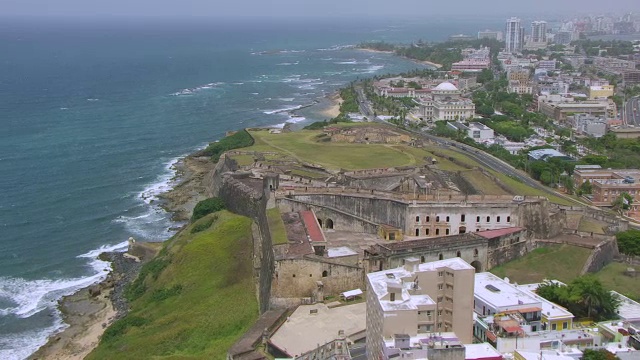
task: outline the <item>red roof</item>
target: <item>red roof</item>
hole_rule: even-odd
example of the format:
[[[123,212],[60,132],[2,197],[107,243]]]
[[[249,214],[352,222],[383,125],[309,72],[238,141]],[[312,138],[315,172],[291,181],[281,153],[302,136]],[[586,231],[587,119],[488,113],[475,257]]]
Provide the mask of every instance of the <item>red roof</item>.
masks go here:
[[[301,211],[300,213],[304,222],[309,237],[312,242],[325,242],[322,232],[315,217],[314,213],[311,211]]]
[[[522,231],[523,229],[524,228],[516,227],[509,227],[511,228],[507,228],[477,232],[475,234],[485,238],[490,239]]]

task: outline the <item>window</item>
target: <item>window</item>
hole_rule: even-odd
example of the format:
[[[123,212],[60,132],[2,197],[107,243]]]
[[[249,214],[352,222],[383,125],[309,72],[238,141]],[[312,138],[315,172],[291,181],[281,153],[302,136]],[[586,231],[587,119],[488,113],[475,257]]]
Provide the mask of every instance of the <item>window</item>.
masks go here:
[[[440,231],[440,229],[436,229],[436,235],[439,235]]]
[[[509,216],[508,215],[506,220],[508,224],[509,223],[511,222],[511,217]]]
[[[421,256],[421,263],[425,263],[425,256]]]
[[[462,252],[458,251],[457,250],[456,257],[461,257],[461,253]]]
[[[297,277],[295,276],[297,275],[293,274],[293,278]]]
[[[439,260],[443,260],[443,255],[441,252],[439,255]]]
[[[478,249],[474,249],[474,257],[478,257]]]
[[[419,229],[415,229],[415,236],[419,236],[420,230]]]
[[[465,222],[466,216],[467,215],[463,214],[461,216],[461,222]]]
[[[446,222],[450,222],[450,217],[448,216],[446,216]]]
[[[426,221],[427,223],[430,222],[430,216],[426,216]]]
[[[490,222],[490,216],[487,216],[486,218],[486,222]]]
[[[568,322],[563,322],[563,329],[568,329]]]
[[[449,235],[450,233],[450,229],[447,228],[445,231],[445,235]]]
[[[326,270],[322,272],[322,277],[327,277],[328,275],[328,270],[327,272]]]
[[[427,228],[425,231],[425,235],[427,235],[428,236],[430,232],[430,229]]]
[[[497,216],[496,221],[497,222],[499,223],[501,221],[501,217],[499,216]]]
[[[557,331],[557,324],[553,323],[551,327],[551,330],[555,331],[556,329]]]
[[[438,290],[443,290],[443,284],[439,284],[438,286]]]
[[[391,302],[395,301],[395,293],[390,293],[390,301],[393,301]]]
[[[438,316],[441,316],[442,314],[442,310],[438,310]]]
[[[443,271],[439,271],[438,274],[439,277],[441,277],[445,274],[444,273]]]
[[[415,217],[415,222],[418,223],[419,223],[420,219],[420,217],[418,216]]]
[[[438,216],[436,216],[436,222],[439,222],[440,221],[440,217]]]
[[[476,222],[480,222],[480,216],[477,216],[476,218]]]

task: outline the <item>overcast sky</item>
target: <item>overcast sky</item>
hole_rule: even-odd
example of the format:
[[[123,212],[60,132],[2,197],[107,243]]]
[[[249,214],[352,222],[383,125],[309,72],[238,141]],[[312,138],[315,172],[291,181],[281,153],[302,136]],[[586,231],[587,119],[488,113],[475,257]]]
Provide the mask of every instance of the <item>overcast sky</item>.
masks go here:
[[[414,17],[421,15],[503,15],[510,14],[523,15],[528,13],[565,14],[573,11],[581,13],[630,11],[640,12],[640,0],[538,0],[534,1],[514,0],[467,0],[445,1],[421,0],[231,0],[227,1],[219,0],[0,0],[0,15],[67,16],[131,16],[176,17],[201,16],[208,17],[257,16],[265,17],[306,16],[393,16],[406,15]]]

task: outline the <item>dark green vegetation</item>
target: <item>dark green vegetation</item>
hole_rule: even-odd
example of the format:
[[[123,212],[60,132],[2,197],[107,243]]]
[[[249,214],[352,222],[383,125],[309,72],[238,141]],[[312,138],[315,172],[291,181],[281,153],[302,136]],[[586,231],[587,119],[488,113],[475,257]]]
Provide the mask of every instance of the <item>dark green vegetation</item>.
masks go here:
[[[578,318],[589,318],[599,321],[603,321],[617,318],[617,309],[620,303],[619,300],[610,293],[594,275],[584,275],[576,278],[567,285],[562,285],[547,281],[540,285],[537,291],[538,294],[546,299],[562,306],[566,308]]]
[[[608,133],[600,138],[586,138],[579,141],[588,148],[602,155],[587,155],[580,160],[579,164],[589,164],[600,165],[604,168],[640,168],[640,139],[618,139],[614,133]]]
[[[591,349],[585,349],[581,358],[581,360],[620,360],[620,358],[606,350],[607,349],[599,349],[595,350]]]
[[[254,141],[253,139],[247,131],[243,129],[238,131],[232,135],[225,137],[218,142],[210,143],[207,148],[201,151],[198,155],[205,156],[210,156],[214,162],[218,161],[220,156],[226,151],[239,148],[246,147],[253,145]]]
[[[280,213],[278,207],[267,210],[267,216],[269,227],[271,234],[272,242],[274,245],[285,244],[288,242],[285,226]]]
[[[213,198],[209,198],[198,202],[193,211],[191,221],[192,223],[203,217],[207,215],[225,209],[225,203],[219,198],[215,197]]]
[[[629,41],[622,41],[612,40],[608,41],[602,40],[579,40],[572,43],[572,45],[576,45],[584,50],[587,56],[609,56],[616,57],[622,55],[630,55],[634,53],[633,43]],[[601,55],[600,53],[601,49],[605,51]]]
[[[620,232],[616,234],[617,244],[618,242],[618,248],[621,253],[628,255],[636,256],[640,256],[640,230],[631,229],[624,232]]]
[[[188,227],[166,243],[158,257],[145,265],[128,293],[128,298],[132,300],[130,313],[109,327],[97,347],[86,359],[225,359],[227,350],[258,318],[258,307],[252,273],[251,251],[252,247],[251,220],[228,212],[223,211],[205,216],[200,222],[216,217],[208,229],[195,233],[190,232],[199,222]]]
[[[489,47],[493,54],[497,54],[501,46],[499,41],[487,39],[479,39],[481,40],[463,41],[451,41],[432,44],[426,43],[421,40],[408,46],[396,45],[384,42],[370,42],[359,44],[360,48],[370,49],[378,51],[392,51],[401,56],[420,61],[428,61],[442,65],[442,70],[451,70],[451,64],[462,60],[461,49],[472,47],[472,48]]]

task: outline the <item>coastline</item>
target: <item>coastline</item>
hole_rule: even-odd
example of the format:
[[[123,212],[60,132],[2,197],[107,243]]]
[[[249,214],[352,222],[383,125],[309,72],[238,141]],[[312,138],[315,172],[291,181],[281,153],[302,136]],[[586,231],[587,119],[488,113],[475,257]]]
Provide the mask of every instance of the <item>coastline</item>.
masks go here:
[[[443,67],[443,66],[444,65],[433,62],[426,60],[419,60],[406,57],[402,56],[405,58],[414,62],[422,65],[426,65],[435,68],[432,70],[437,70]],[[364,48],[356,48],[357,50],[374,53],[378,53],[395,54],[395,52],[391,51],[387,51],[379,50]]]
[[[143,263],[126,257],[120,252],[108,252],[100,254],[100,258],[111,263],[112,270],[102,282],[81,289],[71,295],[63,297],[58,303],[58,308],[62,314],[63,322],[68,326],[61,331],[51,335],[46,343],[27,358],[33,360],[65,359],[78,360],[83,359],[98,345],[100,338],[108,326],[128,313],[128,304],[124,296],[125,286],[135,279]],[[172,180],[175,184],[172,189],[158,196],[160,200],[160,207],[173,214],[172,219],[177,225],[170,230],[179,230],[189,218],[197,202],[207,197],[203,183],[204,178],[216,165],[206,157],[196,157],[198,151],[182,158],[174,165],[175,173]]]
[[[334,118],[340,115],[340,106],[343,101],[341,97],[339,92],[334,92],[336,93],[326,96],[330,103],[329,107],[326,108],[320,111],[322,115],[330,118]]]

